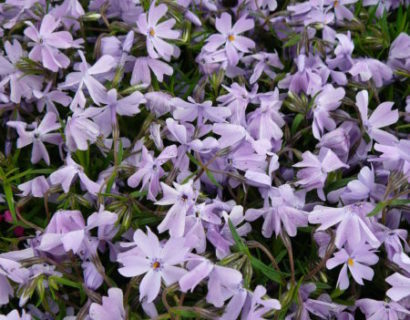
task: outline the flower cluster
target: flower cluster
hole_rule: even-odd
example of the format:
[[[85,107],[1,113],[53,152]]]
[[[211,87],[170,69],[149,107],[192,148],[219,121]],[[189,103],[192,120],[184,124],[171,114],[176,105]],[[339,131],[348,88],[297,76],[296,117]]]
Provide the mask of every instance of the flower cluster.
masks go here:
[[[408,33],[410,2],[406,0],[249,1],[245,0],[54,0],[7,0],[0,4],[0,182],[0,223],[3,229],[0,244],[0,319],[91,319],[219,319],[223,320],[292,319],[410,319],[410,250],[408,232],[410,221],[410,128],[410,37]]]

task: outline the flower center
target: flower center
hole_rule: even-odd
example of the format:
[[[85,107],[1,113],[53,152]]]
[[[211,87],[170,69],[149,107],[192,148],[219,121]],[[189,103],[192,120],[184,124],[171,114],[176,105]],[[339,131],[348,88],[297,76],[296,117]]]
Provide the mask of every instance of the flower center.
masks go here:
[[[337,0],[335,1],[334,2],[334,7],[337,7],[339,3],[339,1]]]
[[[149,33],[151,36],[155,36],[155,30],[152,28],[150,28]]]
[[[186,202],[188,200],[188,196],[185,194],[184,193],[181,197],[182,201]]]
[[[156,259],[152,260],[151,265],[151,267],[154,271],[158,271],[162,269],[162,264],[160,260],[159,259]]]
[[[351,258],[348,259],[348,264],[349,266],[353,266],[354,264],[354,260]]]
[[[228,40],[231,42],[233,42],[235,40],[235,36],[231,34],[231,35],[228,36]]]

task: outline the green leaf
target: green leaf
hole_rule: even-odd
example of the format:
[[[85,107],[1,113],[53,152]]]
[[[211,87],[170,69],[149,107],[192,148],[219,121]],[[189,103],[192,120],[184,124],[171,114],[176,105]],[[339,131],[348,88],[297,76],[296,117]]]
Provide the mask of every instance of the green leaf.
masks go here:
[[[375,208],[366,216],[371,217],[376,215],[386,207],[389,206],[404,206],[409,204],[410,203],[410,199],[393,199],[395,200],[390,200],[382,202],[379,202],[375,207]]]
[[[281,274],[272,267],[265,264],[261,261],[255,257],[251,256],[250,257],[250,261],[253,267],[258,270],[260,271],[271,280],[280,284],[282,282],[281,279]]]
[[[56,283],[58,283],[62,285],[67,286],[74,288],[81,289],[82,291],[82,284],[80,283],[75,282],[68,279],[62,277],[52,276],[48,278],[51,279]]]
[[[249,249],[240,237],[236,230],[235,226],[232,223],[230,219],[229,218],[228,223],[229,227],[234,240],[237,247],[239,251],[245,254],[249,257],[251,257],[251,255]]]
[[[223,188],[222,187],[218,182],[210,171],[206,169],[205,172],[210,181],[217,187],[219,188]]]
[[[366,216],[371,217],[376,215],[387,206],[387,203],[383,202],[379,202],[375,207],[375,208]]]
[[[294,135],[299,127],[304,118],[304,115],[299,113],[299,114],[296,115],[292,123],[291,130],[291,134]]]
[[[301,39],[301,34],[296,34],[290,38],[283,46],[284,48],[293,46],[297,44],[298,44]]]

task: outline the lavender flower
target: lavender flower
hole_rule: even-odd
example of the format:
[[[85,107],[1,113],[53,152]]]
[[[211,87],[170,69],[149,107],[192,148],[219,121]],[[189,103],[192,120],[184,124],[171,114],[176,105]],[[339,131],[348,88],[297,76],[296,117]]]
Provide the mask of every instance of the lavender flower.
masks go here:
[[[365,216],[373,209],[374,205],[366,202],[361,202],[339,208],[332,208],[319,205],[315,206],[308,218],[310,223],[315,224],[322,224],[317,230],[327,230],[328,228],[337,224],[335,243],[338,248],[341,248],[347,242],[351,248],[355,248],[360,244],[366,241],[371,247],[376,248],[380,246],[380,242],[372,231],[371,228],[371,220]]]
[[[82,62],[78,64],[77,69],[78,71],[68,74],[65,81],[59,85],[60,89],[76,88],[76,93],[69,107],[74,111],[77,107],[84,108],[86,103],[86,98],[83,92],[83,85],[87,88],[89,94],[94,103],[98,105],[106,101],[106,92],[105,88],[94,76],[108,72],[114,67],[116,63],[114,58],[108,55],[102,56],[91,68],[88,64],[82,51],[78,51]]]
[[[146,189],[148,190],[148,199],[155,201],[157,196],[161,189],[160,183],[160,179],[165,173],[161,166],[166,162],[171,159],[175,158],[177,155],[177,149],[175,145],[171,145],[173,146],[166,147],[155,159],[143,145],[142,152],[140,161],[137,165],[138,169],[135,173],[128,178],[127,182],[129,186],[134,188],[141,184],[141,190]]]
[[[184,242],[182,238],[171,238],[166,244],[162,246],[155,234],[153,234],[149,228],[146,235],[141,230],[137,230],[134,235],[134,242],[137,246],[137,250],[135,249],[119,254],[118,261],[124,265],[118,270],[120,274],[126,277],[132,277],[145,274],[140,284],[140,301],[151,302],[156,298],[160,290],[161,282],[162,278],[167,286],[169,286],[178,281],[187,271],[176,266],[184,262],[188,249],[184,246]]]
[[[123,294],[121,289],[117,288],[110,288],[108,291],[108,296],[104,296],[102,299],[102,304],[92,303],[90,307],[89,315],[92,320],[96,320],[115,319],[121,320],[125,319],[125,312],[123,304]]]
[[[74,179],[74,178],[78,176],[82,184],[86,189],[86,190],[92,194],[97,194],[100,189],[100,185],[96,183],[89,179],[87,175],[84,173],[84,169],[79,165],[72,159],[69,153],[66,158],[66,164],[57,170],[52,173],[49,178],[51,183],[54,185],[61,185],[65,193],[69,192],[70,187]]]
[[[410,294],[410,278],[407,277],[396,272],[392,275],[386,278],[386,282],[390,284],[393,287],[388,290],[387,289],[386,295],[394,301],[399,301],[409,296]]]
[[[316,189],[320,199],[324,200],[325,196],[323,190],[328,173],[329,173],[341,168],[346,168],[349,166],[340,161],[340,159],[330,149],[322,148],[317,156],[308,151],[302,154],[303,160],[292,166],[299,168],[305,168],[300,170],[297,174],[298,179],[297,184],[303,187],[308,191]]]
[[[399,304],[395,302],[390,302],[388,303],[383,301],[379,301],[371,299],[361,299],[357,301],[356,300],[356,304],[365,315],[369,319],[375,318],[382,320],[404,319],[405,315],[410,315],[410,311],[409,311]]]
[[[170,19],[158,24],[159,20],[165,15],[168,10],[167,5],[161,4],[155,7],[155,2],[152,2],[148,14],[144,13],[139,16],[137,22],[139,32],[146,36],[146,44],[148,53],[150,57],[155,59],[160,58],[170,61],[172,56],[178,57],[179,53],[177,47],[166,42],[162,39],[178,39],[180,35],[180,32],[172,29],[176,22],[175,19]]]
[[[45,142],[57,145],[62,142],[62,136],[58,133],[52,133],[52,131],[58,130],[61,126],[57,119],[55,113],[47,113],[44,117],[39,125],[34,121],[30,126],[34,130],[28,131],[26,130],[28,126],[26,123],[19,121],[11,121],[7,122],[7,125],[16,129],[19,136],[17,140],[17,147],[22,148],[28,145],[33,144],[31,160],[33,164],[37,163],[43,159],[47,165],[50,165],[50,158],[44,143]]]
[[[272,235],[274,230],[277,237],[282,231],[283,228],[290,237],[296,236],[297,231],[297,227],[306,226],[308,221],[307,212],[302,210],[304,203],[304,192],[295,193],[293,189],[287,184],[274,188],[269,193],[270,205],[262,209],[248,209],[245,218],[249,221],[253,221],[263,215],[264,217],[264,223],[262,229],[262,234],[269,239]]]
[[[47,14],[43,19],[39,30],[30,22],[25,22],[29,27],[25,29],[24,34],[32,40],[34,41],[34,46],[29,55],[29,58],[35,61],[41,61],[44,67],[56,73],[61,68],[67,68],[70,63],[70,59],[58,50],[61,49],[67,49],[73,47],[73,39],[71,34],[66,31],[62,31],[54,32],[60,26],[60,21],[55,19],[51,14]]]
[[[174,189],[164,183],[161,183],[161,187],[163,192],[163,198],[156,202],[157,205],[173,205],[168,211],[163,221],[158,226],[158,231],[161,233],[169,230],[171,237],[182,237],[185,229],[185,221],[186,215],[191,213],[197,197],[197,192],[193,188],[193,182],[191,179],[188,183],[181,185],[174,182]]]
[[[342,249],[334,254],[334,257],[330,259],[326,262],[326,266],[328,269],[332,269],[339,265],[343,264],[337,283],[337,286],[342,290],[349,288],[349,281],[347,271],[348,269],[357,284],[364,285],[363,280],[373,280],[374,272],[369,266],[376,264],[379,259],[377,255],[372,251],[370,246],[362,244],[352,249]]]
[[[255,47],[255,43],[250,39],[240,35],[240,34],[254,28],[254,19],[247,19],[246,15],[242,16],[232,27],[232,17],[227,13],[223,13],[220,17],[215,20],[215,27],[220,34],[214,34],[207,39],[207,44],[202,48],[208,52],[214,52],[222,46],[224,46],[229,63],[234,66],[238,64],[239,60],[239,55],[237,51],[247,53],[251,49]]]
[[[371,116],[368,119],[368,93],[365,89],[357,94],[356,99],[356,104],[359,109],[362,122],[369,136],[378,142],[384,144],[390,144],[396,142],[396,139],[393,135],[382,130],[380,128],[391,125],[397,122],[399,117],[397,110],[391,110],[393,103],[391,102],[385,102],[381,104],[373,111]]]

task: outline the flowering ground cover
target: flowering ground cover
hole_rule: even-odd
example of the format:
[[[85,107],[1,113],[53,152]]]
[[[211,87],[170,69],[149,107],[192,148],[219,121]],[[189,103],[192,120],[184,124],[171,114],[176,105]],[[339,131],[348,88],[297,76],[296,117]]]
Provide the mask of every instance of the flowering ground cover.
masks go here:
[[[7,0],[0,2],[0,182],[0,319],[77,319],[106,320],[167,319],[278,320],[337,319],[410,320],[409,194],[410,168],[410,17],[409,0],[311,0],[307,1],[245,0]]]

